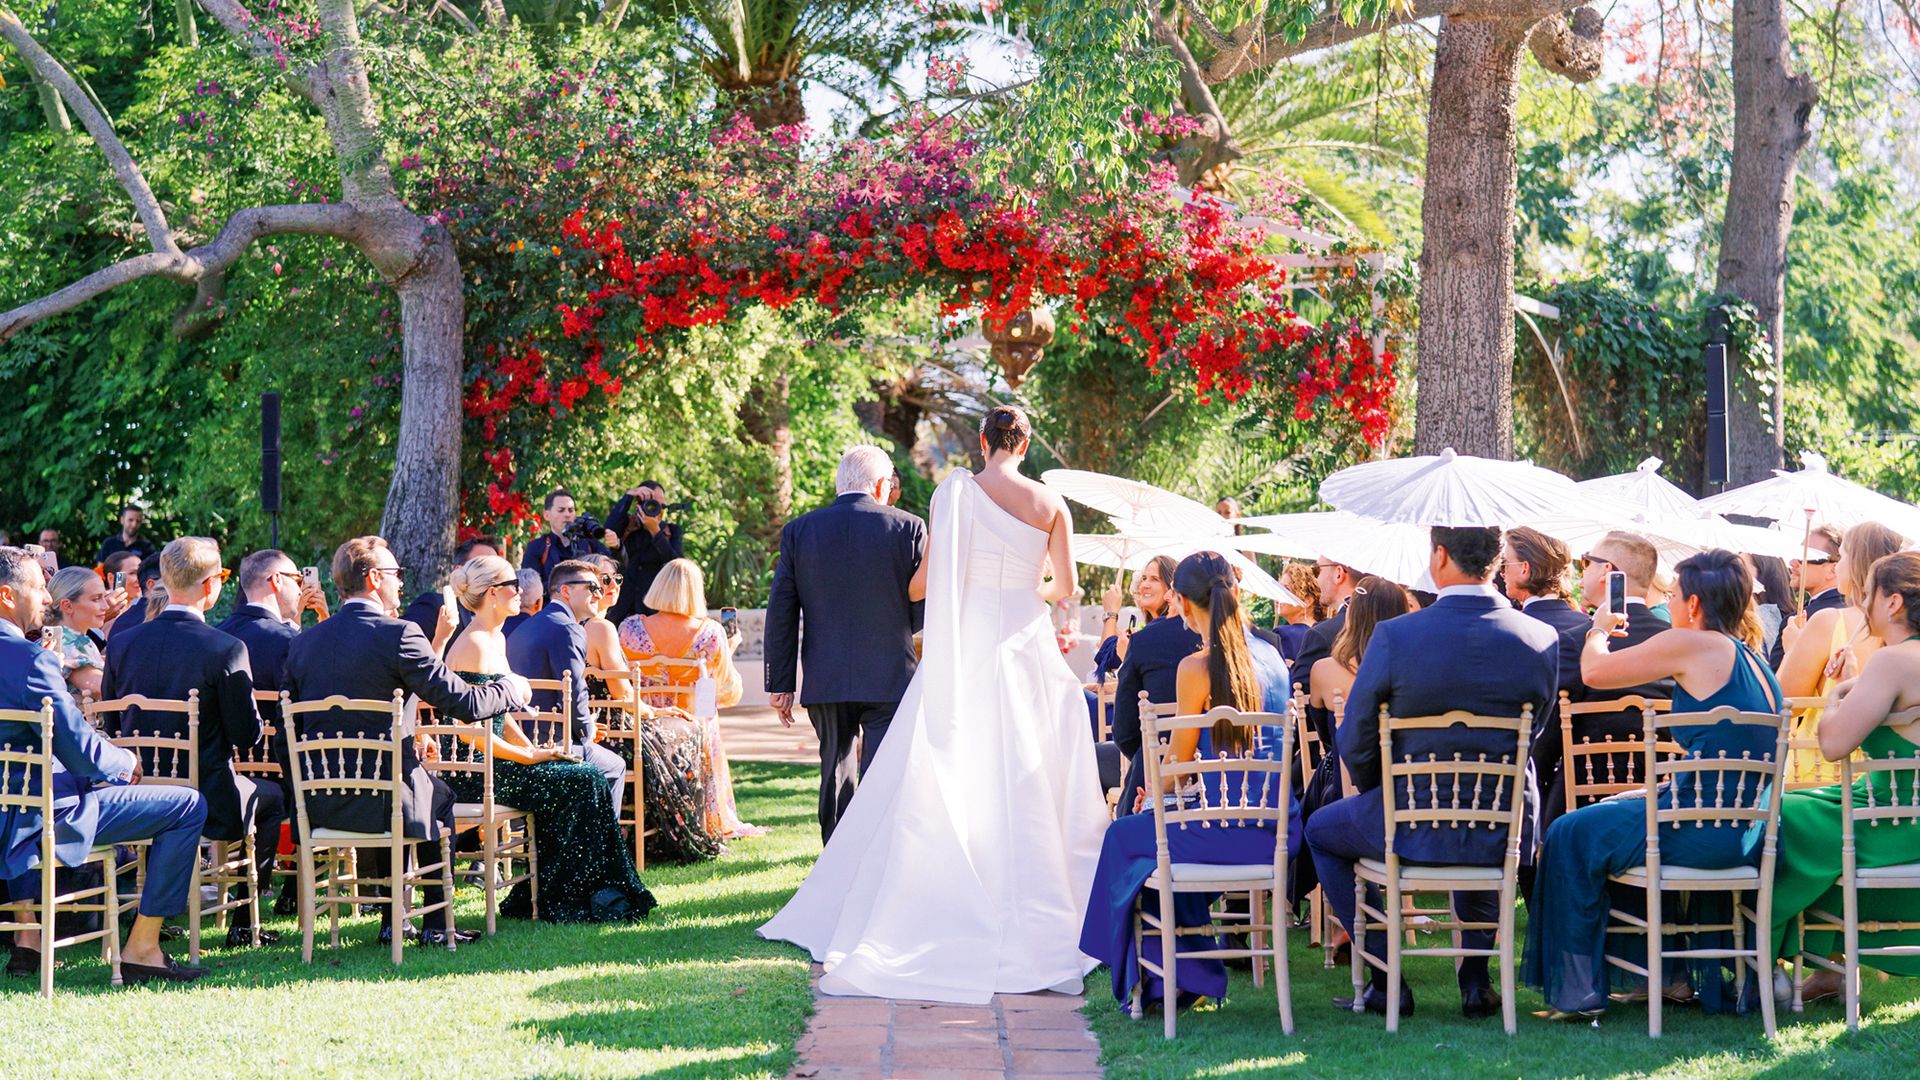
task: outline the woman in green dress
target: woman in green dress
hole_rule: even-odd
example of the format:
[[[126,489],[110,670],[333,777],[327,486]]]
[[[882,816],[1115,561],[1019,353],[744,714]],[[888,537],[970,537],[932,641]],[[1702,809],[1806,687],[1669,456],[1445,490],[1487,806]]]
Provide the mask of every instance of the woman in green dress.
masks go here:
[[[595,922],[644,918],[656,902],[637,875],[605,778],[599,769],[554,746],[536,746],[509,716],[493,717],[486,735],[494,754],[494,789],[496,801],[533,814],[538,848],[539,916],[549,922]],[[502,624],[519,608],[518,581],[511,564],[496,556],[483,556],[454,569],[449,582],[462,605],[474,613],[473,619],[448,647],[447,665],[469,683],[491,682],[509,674]],[[445,775],[459,800],[475,803],[482,798],[482,778],[473,772]],[[509,917],[529,917],[533,904],[524,882],[511,892],[500,908]],[[476,725],[473,744],[483,731]]]
[[[1885,644],[1870,656],[1858,677],[1836,685],[1817,729],[1820,754],[1828,761],[1840,762],[1858,750],[1870,758],[1920,755],[1920,726],[1887,727],[1889,715],[1920,705],[1920,553],[1902,552],[1880,558],[1870,570],[1868,596],[1863,602],[1869,631]],[[1842,944],[1838,933],[1810,932],[1797,942],[1796,918],[1811,907],[1837,914],[1842,910],[1841,791],[1838,785],[1786,794],[1781,803],[1780,842],[1774,888],[1774,924],[1782,958],[1802,951],[1838,957]],[[1920,861],[1920,820],[1880,820],[1855,831],[1857,867],[1870,868]],[[1908,890],[1872,889],[1859,891],[1859,920],[1911,921],[1920,910],[1920,895]],[[1856,781],[1854,806],[1866,806],[1870,789],[1874,805],[1914,804],[1911,774],[1879,772]],[[1843,988],[1840,974],[1819,970],[1803,986],[1804,1001],[1835,998]],[[1920,976],[1920,956],[1868,955],[1861,961],[1891,974]],[[1920,931],[1887,931],[1861,934],[1862,946],[1920,945]]]

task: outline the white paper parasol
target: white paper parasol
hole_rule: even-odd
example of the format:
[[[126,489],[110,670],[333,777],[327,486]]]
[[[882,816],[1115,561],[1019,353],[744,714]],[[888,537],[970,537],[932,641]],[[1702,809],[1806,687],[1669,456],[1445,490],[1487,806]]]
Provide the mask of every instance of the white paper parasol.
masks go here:
[[[1778,531],[1731,523],[1715,515],[1672,516],[1650,514],[1597,495],[1586,513],[1534,519],[1518,523],[1529,525],[1568,544],[1576,558],[1592,548],[1610,531],[1623,530],[1643,535],[1654,545],[1663,567],[1671,568],[1674,564],[1702,550],[1716,548],[1789,559],[1800,555],[1800,539]]]
[[[1059,469],[1042,473],[1041,480],[1065,497],[1159,536],[1225,536],[1231,534],[1231,525],[1211,508],[1191,499],[1144,482],[1093,472]]]
[[[1373,574],[1407,587],[1430,590],[1434,588],[1430,575],[1431,534],[1428,527],[1405,524],[1391,524],[1341,511],[1256,516],[1241,522],[1269,529],[1270,535],[1254,538],[1305,552],[1302,557],[1317,557],[1339,562],[1365,574]]]
[[[1513,462],[1457,454],[1450,447],[1438,455],[1385,460],[1354,465],[1329,476],[1320,487],[1321,498],[1338,509],[1384,522],[1426,526],[1505,526],[1522,520],[1571,512],[1583,496],[1565,475],[1522,462]]]
[[[1810,522],[1831,524],[1844,530],[1868,520],[1887,525],[1910,539],[1920,540],[1920,509],[1830,473],[1824,456],[1810,452],[1803,454],[1803,468],[1797,471],[1776,470],[1773,477],[1702,500],[1702,506],[1713,513],[1773,519],[1785,533],[1798,535]]]
[[[1200,550],[1216,551],[1240,572],[1242,592],[1289,604],[1300,604],[1300,600],[1256,563],[1233,546],[1238,538],[1232,536],[1196,537],[1154,532],[1133,524],[1115,522],[1123,531],[1118,534],[1077,534],[1072,538],[1075,561],[1090,565],[1137,570],[1155,555],[1165,554],[1177,560]]]
[[[1634,471],[1582,481],[1576,485],[1580,490],[1595,492],[1639,507],[1652,514],[1670,516],[1696,516],[1702,513],[1698,500],[1658,474],[1662,461],[1659,457],[1649,457],[1638,465]]]

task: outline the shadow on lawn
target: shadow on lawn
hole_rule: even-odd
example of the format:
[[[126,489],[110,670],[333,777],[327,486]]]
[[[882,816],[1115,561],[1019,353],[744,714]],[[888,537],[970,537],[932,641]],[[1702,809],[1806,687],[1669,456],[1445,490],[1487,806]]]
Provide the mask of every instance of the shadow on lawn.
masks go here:
[[[651,1077],[705,1078],[728,1072],[766,1071],[779,1076],[793,1061],[792,1045],[804,1031],[806,985],[784,988],[741,978],[737,973],[714,972],[704,975],[711,986],[700,992],[660,999],[656,981],[642,976],[618,976],[561,980],[538,989],[531,996],[537,1000],[585,1005],[561,1017],[525,1020],[518,1025],[538,1037],[607,1050],[644,1050],[670,1046],[680,1051],[709,1051],[703,1060],[647,1073]],[[758,1015],[769,1008],[787,1011],[794,1017],[783,1037],[768,1043],[765,1021]]]

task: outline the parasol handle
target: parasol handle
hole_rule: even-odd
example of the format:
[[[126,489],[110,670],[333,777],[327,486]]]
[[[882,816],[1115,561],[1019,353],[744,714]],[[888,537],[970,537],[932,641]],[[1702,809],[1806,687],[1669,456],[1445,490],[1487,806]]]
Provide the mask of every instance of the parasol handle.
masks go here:
[[[1802,569],[1798,589],[1798,598],[1797,607],[1799,612],[1804,613],[1806,606],[1806,585],[1804,577],[1807,557],[1810,550],[1811,523],[1815,512],[1814,508],[1805,508],[1806,520],[1803,534],[1802,557]]]

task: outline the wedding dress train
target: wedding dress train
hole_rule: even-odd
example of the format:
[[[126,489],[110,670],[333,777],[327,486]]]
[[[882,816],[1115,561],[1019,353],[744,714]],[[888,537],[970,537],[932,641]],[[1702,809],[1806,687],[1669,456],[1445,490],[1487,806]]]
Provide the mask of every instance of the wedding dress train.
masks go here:
[[[1049,536],[999,507],[963,469],[941,483],[932,501],[923,657],[869,772],[807,880],[779,914],[759,930],[761,936],[800,944],[827,967],[819,986],[826,993],[984,1004],[993,994],[1067,988],[1076,992],[1095,962],[1077,949],[1079,934],[1108,817],[1099,784],[1082,688],[1056,647],[1048,607],[1038,595]]]

